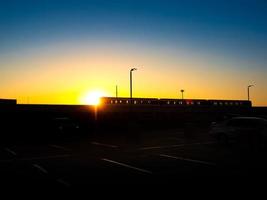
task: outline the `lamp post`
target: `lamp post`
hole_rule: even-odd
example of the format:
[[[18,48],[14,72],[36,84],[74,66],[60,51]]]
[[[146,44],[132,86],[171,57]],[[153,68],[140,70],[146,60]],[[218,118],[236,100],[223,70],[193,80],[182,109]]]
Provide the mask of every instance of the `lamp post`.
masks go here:
[[[116,98],[118,98],[118,85],[116,85]]]
[[[130,71],[130,99],[132,99],[132,72],[138,69],[136,68],[131,68]]]
[[[183,101],[183,96],[184,90],[182,89],[180,90],[182,95],[182,99]]]
[[[248,101],[250,100],[250,87],[253,87],[255,85],[248,85],[247,89]]]

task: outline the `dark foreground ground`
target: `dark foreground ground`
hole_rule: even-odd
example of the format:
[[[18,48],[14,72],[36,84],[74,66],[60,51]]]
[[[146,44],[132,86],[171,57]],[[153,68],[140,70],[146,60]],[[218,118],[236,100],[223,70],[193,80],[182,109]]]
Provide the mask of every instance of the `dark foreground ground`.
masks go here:
[[[214,139],[209,136],[207,128],[195,127],[189,130],[182,128],[150,130],[139,130],[121,132],[119,133],[115,131],[95,132],[82,137],[62,137],[62,139],[52,140],[48,140],[40,143],[23,141],[14,143],[10,142],[1,144],[0,149],[0,182],[1,186],[10,189],[25,187],[29,189],[33,188],[43,189],[52,188],[56,189],[87,188],[91,185],[102,184],[168,184],[173,186],[184,184],[203,184],[207,182],[211,184],[226,183],[227,185],[236,183],[249,184],[257,184],[266,181],[267,173],[267,155],[266,150],[256,150],[244,143],[230,144],[226,146],[218,144]]]

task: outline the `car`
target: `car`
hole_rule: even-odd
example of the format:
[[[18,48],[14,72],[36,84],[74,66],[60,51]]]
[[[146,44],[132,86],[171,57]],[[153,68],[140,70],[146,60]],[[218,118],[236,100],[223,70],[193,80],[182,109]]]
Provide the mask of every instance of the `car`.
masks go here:
[[[210,134],[214,137],[221,143],[226,144],[232,141],[245,141],[241,139],[243,139],[251,143],[261,145],[266,143],[267,135],[267,120],[263,118],[255,117],[232,117],[234,118],[227,119],[220,122],[213,122],[211,125],[210,130]]]
[[[54,130],[59,134],[62,135],[71,134],[75,134],[80,129],[80,125],[78,123],[71,119],[66,117],[57,117],[59,118],[55,118],[51,121],[53,121]]]

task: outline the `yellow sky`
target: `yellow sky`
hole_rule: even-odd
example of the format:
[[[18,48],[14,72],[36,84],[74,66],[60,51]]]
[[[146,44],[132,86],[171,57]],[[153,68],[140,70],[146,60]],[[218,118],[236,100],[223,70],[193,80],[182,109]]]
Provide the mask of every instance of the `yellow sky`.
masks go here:
[[[137,47],[132,48],[128,44],[121,46],[114,44],[94,46],[94,44],[86,46],[75,46],[62,44],[55,47],[45,47],[37,49],[33,49],[10,56],[2,56],[0,60],[0,64],[4,69],[1,75],[1,98],[16,98],[19,103],[79,104],[81,104],[81,97],[93,90],[99,90],[110,96],[115,96],[115,88],[118,84],[119,92],[119,96],[129,96],[129,71],[131,67],[135,67],[139,69],[133,72],[133,97],[181,98],[180,89],[185,89],[184,98],[217,99],[247,99],[247,94],[246,86],[250,84],[255,84],[255,87],[251,88],[251,97],[254,105],[261,106],[267,106],[267,95],[266,88],[267,82],[265,78],[267,70],[260,71],[252,70],[248,67],[251,63],[242,63],[232,60],[214,56],[212,57],[198,53],[191,53],[186,51],[169,49],[164,47],[158,49],[148,48],[140,49]],[[237,70],[236,65],[243,65],[243,70]]]

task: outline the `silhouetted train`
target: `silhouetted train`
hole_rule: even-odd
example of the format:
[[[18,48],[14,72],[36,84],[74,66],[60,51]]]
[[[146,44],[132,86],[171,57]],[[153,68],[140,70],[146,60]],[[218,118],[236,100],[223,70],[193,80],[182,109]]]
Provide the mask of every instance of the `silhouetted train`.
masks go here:
[[[102,97],[100,101],[102,105],[136,105],[142,106],[140,105],[147,106],[164,106],[181,107],[188,106],[192,107],[195,106],[216,107],[239,107],[248,108],[252,106],[251,101],[245,100],[215,100],[193,99],[168,99],[146,98],[131,98],[133,99],[127,98],[106,97]]]

